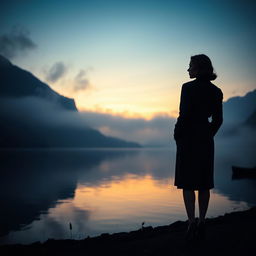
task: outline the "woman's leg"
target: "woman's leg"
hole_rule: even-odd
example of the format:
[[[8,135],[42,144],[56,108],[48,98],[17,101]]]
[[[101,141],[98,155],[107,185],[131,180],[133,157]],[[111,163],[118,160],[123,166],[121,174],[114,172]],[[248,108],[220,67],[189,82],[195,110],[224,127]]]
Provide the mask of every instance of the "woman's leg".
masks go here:
[[[189,222],[191,223],[195,221],[195,191],[193,190],[187,190],[183,189],[183,197],[186,210]]]
[[[199,190],[198,195],[199,211],[199,218],[200,222],[204,222],[208,207],[210,196],[210,190],[208,189],[206,190]]]

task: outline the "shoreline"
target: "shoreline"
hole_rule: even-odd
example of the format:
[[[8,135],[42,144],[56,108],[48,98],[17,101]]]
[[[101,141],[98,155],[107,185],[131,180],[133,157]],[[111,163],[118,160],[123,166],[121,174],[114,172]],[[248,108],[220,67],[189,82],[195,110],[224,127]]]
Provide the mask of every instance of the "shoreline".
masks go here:
[[[231,212],[214,218],[206,218],[206,236],[204,240],[198,241],[191,243],[185,241],[184,237],[187,226],[187,221],[177,221],[169,225],[153,227],[149,226],[135,231],[115,233],[111,234],[105,233],[95,237],[90,237],[80,240],[71,240],[73,239],[60,240],[50,239],[45,242],[36,242],[28,245],[18,244],[9,244],[0,246],[0,251],[1,255],[15,255],[19,254],[32,255],[125,255],[171,255],[175,256],[188,255],[241,255],[255,251],[256,223],[256,205],[248,210]]]

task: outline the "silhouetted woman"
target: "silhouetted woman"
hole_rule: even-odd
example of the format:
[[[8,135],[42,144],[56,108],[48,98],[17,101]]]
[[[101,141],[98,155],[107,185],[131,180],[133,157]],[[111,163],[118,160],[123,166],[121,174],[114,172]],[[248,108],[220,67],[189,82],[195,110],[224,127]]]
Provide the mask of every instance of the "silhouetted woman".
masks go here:
[[[177,146],[175,173],[175,186],[180,189],[183,189],[183,194],[184,202],[189,222],[187,233],[187,239],[194,238],[196,234],[203,237],[205,228],[205,218],[210,197],[210,191],[214,186],[214,137],[223,122],[222,105],[223,95],[221,89],[210,82],[218,76],[214,73],[211,61],[208,56],[201,54],[191,57],[188,71],[190,77],[195,79],[182,85],[179,116],[176,123],[174,131],[174,136]],[[199,220],[196,224],[195,217],[195,191],[198,190],[199,216]]]

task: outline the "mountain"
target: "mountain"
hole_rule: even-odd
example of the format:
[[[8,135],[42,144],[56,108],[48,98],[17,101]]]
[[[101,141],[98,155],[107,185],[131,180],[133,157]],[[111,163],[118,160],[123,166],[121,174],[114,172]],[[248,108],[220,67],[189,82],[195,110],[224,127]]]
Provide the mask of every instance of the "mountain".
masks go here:
[[[100,132],[88,126],[85,120],[79,112],[76,107],[74,99],[64,97],[53,90],[46,84],[42,82],[29,72],[22,69],[14,65],[8,60],[0,55],[0,118],[1,122],[0,131],[0,147],[66,147],[141,147],[138,143],[125,141],[121,139],[105,136]]]
[[[224,122],[227,123],[243,123],[256,109],[256,89],[252,91],[243,96],[238,96],[230,98],[225,102],[223,104],[224,118]]]
[[[238,96],[229,98],[226,102],[223,102],[223,117],[224,121],[219,133],[218,132],[219,136],[236,136],[240,135],[241,128],[247,127],[249,126],[254,129],[256,127],[253,123],[253,119],[255,122],[256,100],[256,90],[254,90],[247,93],[243,96]]]
[[[248,126],[252,128],[256,128],[256,109],[249,117],[248,119],[247,117],[247,119],[244,124],[244,125]]]
[[[42,82],[29,72],[22,69],[14,65],[12,65],[10,61],[0,55],[0,97],[11,97],[18,98],[23,97],[34,96],[39,97],[46,100],[50,102],[54,102],[63,108],[63,109],[77,111],[77,109],[74,100],[60,95],[49,87],[48,85]]]

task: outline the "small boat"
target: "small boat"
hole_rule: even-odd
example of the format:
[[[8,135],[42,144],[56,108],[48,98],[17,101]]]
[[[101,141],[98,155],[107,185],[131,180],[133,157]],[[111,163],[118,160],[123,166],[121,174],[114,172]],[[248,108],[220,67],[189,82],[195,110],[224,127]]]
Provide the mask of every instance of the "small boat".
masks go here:
[[[236,179],[249,178],[256,178],[256,167],[248,168],[244,167],[232,166],[233,176],[232,174],[232,179]]]

